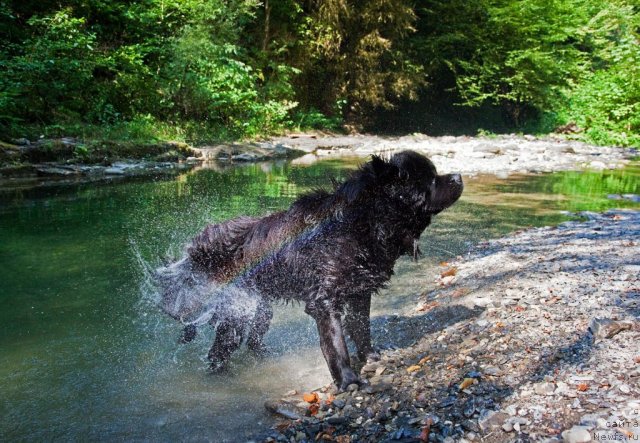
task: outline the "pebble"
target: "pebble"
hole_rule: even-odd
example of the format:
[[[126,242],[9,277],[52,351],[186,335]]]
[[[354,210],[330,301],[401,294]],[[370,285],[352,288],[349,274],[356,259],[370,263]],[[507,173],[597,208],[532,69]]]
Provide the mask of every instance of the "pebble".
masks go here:
[[[574,426],[570,429],[562,432],[562,437],[566,443],[583,443],[588,442],[592,440],[591,434],[587,428],[583,426]]]

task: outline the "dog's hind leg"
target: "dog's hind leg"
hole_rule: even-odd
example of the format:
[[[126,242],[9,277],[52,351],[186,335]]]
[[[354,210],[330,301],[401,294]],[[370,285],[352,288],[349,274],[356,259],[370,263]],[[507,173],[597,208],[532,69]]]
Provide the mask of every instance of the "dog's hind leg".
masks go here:
[[[348,334],[355,343],[357,350],[357,356],[360,361],[364,362],[370,357],[374,358],[378,355],[374,351],[371,343],[370,320],[370,314],[371,294],[366,294],[349,298],[347,302],[347,311],[345,317],[345,326]]]
[[[189,343],[194,340],[197,334],[197,329],[196,325],[190,324],[184,327],[181,335],[179,339],[179,343],[184,344]]]
[[[273,316],[273,311],[268,301],[262,299],[258,306],[258,308],[254,317],[248,334],[247,345],[250,350],[259,356],[264,356],[267,352],[266,347],[263,342],[264,336],[268,330]]]
[[[335,383],[342,392],[351,384],[361,384],[362,382],[354,372],[350,366],[350,362],[342,325],[340,312],[332,310],[323,310],[311,307],[308,304],[305,311],[315,319],[319,332],[321,349]]]
[[[223,320],[218,323],[216,330],[216,336],[213,344],[208,354],[208,359],[210,362],[210,369],[215,373],[225,372],[228,368],[228,361],[233,352],[238,349],[242,342],[242,327],[232,320]]]

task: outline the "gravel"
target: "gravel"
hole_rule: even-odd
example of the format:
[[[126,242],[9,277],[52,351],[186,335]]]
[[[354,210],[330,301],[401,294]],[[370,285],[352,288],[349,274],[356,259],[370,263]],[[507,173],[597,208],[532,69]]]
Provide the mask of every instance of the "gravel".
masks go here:
[[[627,163],[630,158],[638,154],[636,149],[596,146],[559,137],[550,137],[538,138],[531,136],[503,135],[492,137],[447,136],[437,137],[430,137],[423,134],[413,134],[401,137],[386,137],[366,135],[336,136],[324,136],[302,135],[275,138],[261,144],[265,148],[272,147],[288,148],[303,152],[307,154],[294,160],[294,164],[309,164],[323,158],[338,157],[366,157],[372,154],[388,155],[401,150],[411,149],[422,153],[430,157],[438,169],[444,171],[455,171],[465,174],[489,173],[506,176],[513,173],[544,172],[585,169],[611,169],[620,167]]]
[[[469,254],[443,266],[434,277],[439,282],[453,274],[454,278],[423,296],[419,305],[394,323],[395,328],[412,327],[416,322],[435,323],[410,346],[381,352],[380,361],[366,363],[361,373],[367,384],[339,395],[331,385],[318,389],[319,403],[301,403],[302,393],[291,393],[276,402],[287,415],[295,404],[295,419],[283,419],[271,432],[256,437],[256,441],[417,442],[462,442],[545,441],[585,442],[595,440],[639,441],[640,435],[640,211],[613,211],[603,214],[583,213],[585,220],[565,223],[556,227],[536,228],[478,245]],[[454,320],[441,322],[441,311]],[[457,310],[466,314],[456,317]]]

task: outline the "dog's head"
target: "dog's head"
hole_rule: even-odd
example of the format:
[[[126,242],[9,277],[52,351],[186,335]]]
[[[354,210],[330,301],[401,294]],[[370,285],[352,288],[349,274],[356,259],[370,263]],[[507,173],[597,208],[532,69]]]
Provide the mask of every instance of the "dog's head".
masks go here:
[[[460,174],[438,175],[435,167],[431,161],[424,156],[413,151],[402,151],[387,159],[375,156],[339,188],[338,192],[351,202],[363,196],[382,193],[391,199],[400,201],[416,215],[429,218],[447,208],[457,201],[463,190],[463,183]]]

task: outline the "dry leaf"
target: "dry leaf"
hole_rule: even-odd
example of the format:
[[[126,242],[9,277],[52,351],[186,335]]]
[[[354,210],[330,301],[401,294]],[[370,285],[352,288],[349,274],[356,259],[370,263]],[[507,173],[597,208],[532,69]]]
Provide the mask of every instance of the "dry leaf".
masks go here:
[[[425,356],[427,357],[423,357],[419,362],[419,365],[424,365],[430,358],[429,356]]]
[[[407,368],[407,372],[410,373],[415,372],[421,369],[421,366],[417,365],[413,365]]]
[[[640,364],[640,356],[637,356],[634,358],[634,362],[638,364]]]
[[[419,437],[420,441],[424,443],[428,442],[429,438],[430,430],[430,425],[427,425],[422,427],[421,432]]]
[[[589,387],[586,383],[582,383],[578,385],[576,389],[581,392],[587,391],[589,388]]]
[[[460,297],[465,295],[469,293],[471,289],[464,287],[463,288],[459,288],[452,292],[451,296],[454,298]]]
[[[526,308],[522,306],[518,305],[514,307],[514,310],[517,312],[522,312],[526,310]]]
[[[311,393],[307,393],[303,395],[303,400],[307,402],[308,403],[314,403],[318,402],[319,398],[317,393],[313,392]]]
[[[475,379],[473,378],[465,378],[461,384],[459,385],[459,389],[462,390],[466,389],[471,386],[475,383]]]
[[[429,311],[433,309],[438,306],[439,306],[439,303],[435,301],[433,302],[424,304],[418,307],[416,310],[419,312]]]
[[[457,268],[456,267],[452,267],[448,269],[441,273],[441,278],[447,277],[450,276],[455,276],[457,272]]]

